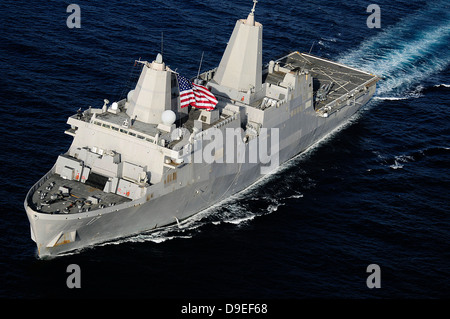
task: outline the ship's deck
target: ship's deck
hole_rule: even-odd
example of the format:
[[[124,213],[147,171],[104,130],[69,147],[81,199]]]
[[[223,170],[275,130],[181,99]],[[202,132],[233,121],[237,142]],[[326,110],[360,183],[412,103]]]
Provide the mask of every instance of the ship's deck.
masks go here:
[[[341,97],[351,94],[354,90],[371,81],[376,81],[377,77],[371,74],[331,61],[304,53],[294,52],[276,61],[281,66],[290,70],[307,70],[313,76],[313,87],[315,102],[314,106],[316,110],[320,109]],[[281,72],[275,72],[267,76],[266,82],[277,84],[282,81],[285,73]],[[323,101],[316,99],[317,93],[322,86],[330,83],[331,87]]]
[[[33,208],[43,213],[56,214],[63,214],[76,213],[93,210],[130,201],[128,198],[112,193],[107,193],[96,187],[95,181],[84,183],[77,181],[64,179],[57,174],[53,174],[33,193],[31,201]]]
[[[72,118],[79,119],[88,122],[92,121],[94,124],[121,134],[132,136],[152,143],[156,143],[156,136],[167,141],[171,140],[171,133],[166,132],[159,129],[157,124],[151,124],[131,119],[125,111],[121,110],[119,112],[115,113],[106,112],[96,113],[95,119],[92,119],[92,114],[78,118],[77,114],[71,116]],[[187,129],[192,133],[194,125],[194,121],[199,119],[202,110],[192,107],[185,116],[177,120],[177,127],[181,126]],[[206,130],[229,117],[226,115],[222,115],[209,124],[201,121],[198,122],[202,125],[202,130]],[[66,133],[74,136],[75,131],[73,128],[66,131]],[[130,124],[124,127],[124,122],[128,122]],[[175,144],[177,143],[172,143],[168,146]]]

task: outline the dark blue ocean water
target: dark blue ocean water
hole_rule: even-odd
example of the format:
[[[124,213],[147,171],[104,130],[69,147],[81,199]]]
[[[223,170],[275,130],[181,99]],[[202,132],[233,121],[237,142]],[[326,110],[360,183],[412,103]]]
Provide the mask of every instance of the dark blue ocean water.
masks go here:
[[[306,153],[295,158],[249,190],[191,219],[180,229],[175,227],[155,233],[140,235],[50,260],[38,260],[23,205],[26,192],[54,163],[58,155],[68,149],[72,139],[64,133],[67,118],[79,108],[101,107],[104,98],[114,101],[126,90],[133,73],[134,59],[153,60],[161,48],[161,36],[163,32],[165,62],[185,76],[195,76],[204,50],[202,71],[217,66],[236,20],[247,16],[252,6],[251,0],[219,1],[215,0],[89,1],[76,1],[81,9],[81,29],[69,29],[66,25],[68,1],[21,1],[3,0],[0,4],[0,117],[0,180],[0,296],[4,298],[70,298],[74,297],[157,298],[407,298],[450,298],[450,169],[450,67],[450,3],[446,0],[422,1],[375,1],[381,8],[381,29],[369,29],[366,24],[368,1],[258,1],[255,19],[264,25],[263,62],[295,50],[308,52],[364,69],[383,77],[375,97],[356,117],[334,134]],[[81,289],[70,289],[66,287],[67,267],[72,263],[81,267]],[[375,263],[381,268],[381,288],[368,289],[366,267]]]

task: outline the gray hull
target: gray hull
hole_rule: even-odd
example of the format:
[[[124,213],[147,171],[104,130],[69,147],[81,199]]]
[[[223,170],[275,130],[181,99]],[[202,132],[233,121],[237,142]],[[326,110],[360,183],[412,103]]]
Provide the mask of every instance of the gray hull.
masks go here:
[[[54,172],[55,167],[31,188],[25,199],[25,209],[30,222],[32,239],[37,243],[39,257],[55,255],[136,234],[157,229],[188,218],[201,211],[243,190],[261,178],[261,163],[251,163],[247,161],[243,163],[189,163],[180,168],[176,180],[166,185],[155,185],[149,188],[146,195],[140,199],[97,210],[75,214],[53,214],[41,213],[31,207],[32,195]],[[270,126],[279,128],[279,164],[283,163],[316,143],[344,123],[362,107],[371,98],[375,91],[375,86],[371,86],[366,93],[347,105],[325,117],[318,116],[312,107],[294,116],[277,117]],[[295,107],[296,100],[292,100],[286,107],[286,114]],[[248,153],[248,144],[244,144]]]

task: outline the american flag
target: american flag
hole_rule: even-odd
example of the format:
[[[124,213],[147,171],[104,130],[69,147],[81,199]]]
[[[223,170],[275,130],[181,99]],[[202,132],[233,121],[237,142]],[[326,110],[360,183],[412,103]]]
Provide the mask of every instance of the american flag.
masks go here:
[[[190,105],[202,109],[213,110],[218,102],[214,95],[204,86],[192,83],[187,79],[181,76],[177,75],[180,93],[180,105],[182,108]]]

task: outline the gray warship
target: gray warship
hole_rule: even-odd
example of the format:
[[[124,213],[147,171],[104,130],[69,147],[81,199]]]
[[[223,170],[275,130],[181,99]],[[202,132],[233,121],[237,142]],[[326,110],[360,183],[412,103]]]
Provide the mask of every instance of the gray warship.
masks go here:
[[[176,224],[248,187],[281,164],[310,147],[333,131],[358,111],[375,93],[377,76],[311,54],[295,52],[262,65],[262,25],[255,21],[255,1],[247,19],[237,20],[219,65],[187,81],[165,64],[160,53],[153,62],[137,61],[143,66],[137,83],[124,99],[110,103],[107,99],[98,109],[90,107],[69,117],[66,134],[73,136],[73,141],[66,153],[59,155],[53,167],[27,193],[24,203],[31,230],[31,238],[36,244],[39,258],[52,256]],[[212,96],[205,107],[198,101],[185,103],[185,85],[192,100],[192,90],[203,88]]]

